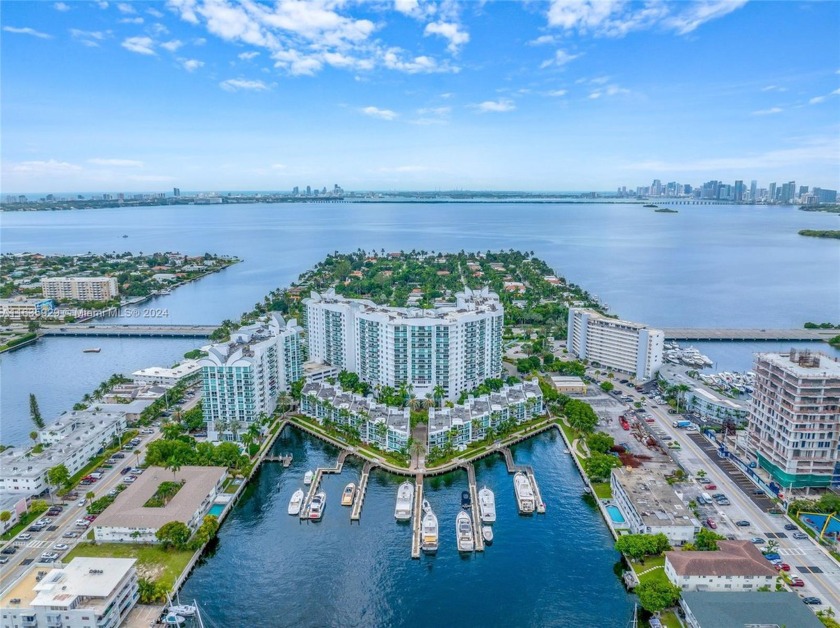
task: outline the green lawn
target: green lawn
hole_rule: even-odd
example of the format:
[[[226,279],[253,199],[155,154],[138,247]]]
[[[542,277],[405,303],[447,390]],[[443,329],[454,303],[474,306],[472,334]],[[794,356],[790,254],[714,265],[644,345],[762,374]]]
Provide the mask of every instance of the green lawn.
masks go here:
[[[606,482],[600,483],[592,483],[593,488],[596,496],[602,499],[612,499],[612,493],[610,484]]]
[[[9,540],[13,538],[27,527],[32,522],[41,516],[48,509],[48,505],[41,508],[36,508],[30,507],[29,511],[20,516],[19,520],[16,524],[0,537],[3,540]]]
[[[78,545],[63,558],[63,562],[68,562],[76,557],[137,558],[136,566],[139,576],[150,580],[159,582],[167,588],[171,588],[186,566],[193,554],[193,551],[165,551],[160,546],[122,543],[89,544],[85,543]]]
[[[644,564],[637,562],[631,563],[635,573],[639,576],[640,582],[656,581],[669,582],[664,570],[665,556],[658,556],[656,557],[650,557],[646,558]],[[651,572],[642,575],[642,572],[654,568]]]
[[[660,619],[663,625],[667,628],[682,628],[682,625],[675,613],[667,611],[660,614]]]

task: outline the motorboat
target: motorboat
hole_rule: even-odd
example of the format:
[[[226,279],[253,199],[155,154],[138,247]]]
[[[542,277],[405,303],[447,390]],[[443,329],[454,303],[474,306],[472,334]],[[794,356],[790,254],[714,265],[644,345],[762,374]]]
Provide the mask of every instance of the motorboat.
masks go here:
[[[168,626],[179,626],[184,624],[186,620],[183,616],[177,614],[172,612],[168,612],[163,619],[163,623]]]
[[[494,537],[493,528],[485,524],[482,528],[482,537],[486,545],[492,545]]]
[[[493,523],[496,519],[495,496],[492,490],[491,490],[485,486],[478,492],[479,510],[480,517],[482,523]]]
[[[471,507],[471,501],[470,492],[465,490],[461,494],[461,505],[462,509],[469,510]]]
[[[423,509],[424,515],[422,520],[421,537],[421,548],[424,553],[433,554],[437,552],[438,548],[439,535],[438,528],[438,520],[427,500],[423,500]]]
[[[342,494],[341,501],[341,506],[352,506],[354,499],[356,491],[356,486],[354,483],[350,483],[345,486]]]
[[[414,485],[407,481],[400,484],[398,490],[395,511],[395,519],[398,521],[407,521],[411,519],[414,496]]]
[[[101,352],[101,348],[96,347],[94,348],[89,348],[83,349],[84,354],[85,353],[97,353]]]
[[[535,510],[535,500],[532,486],[530,481],[524,472],[517,472],[514,477],[514,486],[519,512],[523,514],[532,514]]]
[[[288,515],[299,515],[302,505],[304,498],[304,493],[302,489],[297,489],[293,494],[288,507]]]
[[[320,520],[323,515],[323,511],[325,507],[326,499],[326,495],[324,491],[319,491],[312,500],[309,510],[309,520]]]
[[[185,604],[177,604],[175,605],[169,606],[168,611],[182,617],[191,617],[195,615],[197,611],[196,606]]]
[[[469,515],[463,510],[458,513],[456,520],[456,528],[457,546],[459,552],[470,552],[474,551],[474,546],[475,542],[473,534],[473,526]]]
[[[312,483],[314,475],[313,471],[309,470],[304,474],[304,476],[303,481],[305,485],[309,485]]]

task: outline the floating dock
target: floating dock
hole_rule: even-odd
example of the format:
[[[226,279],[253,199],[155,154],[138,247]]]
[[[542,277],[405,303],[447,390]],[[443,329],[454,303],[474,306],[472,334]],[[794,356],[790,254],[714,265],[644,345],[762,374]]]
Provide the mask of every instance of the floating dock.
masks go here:
[[[484,552],[485,545],[481,530],[481,524],[476,483],[475,471],[472,463],[466,463],[465,466],[467,472],[471,505],[471,513],[473,525],[474,541],[474,547],[476,552]]]
[[[530,465],[515,465],[512,454],[509,448],[505,447],[500,450],[505,460],[508,473],[513,474],[520,472],[524,473],[527,477],[531,485],[534,494],[535,502],[535,511],[540,514],[546,513],[546,507],[543,501],[533,469]]]
[[[370,473],[374,465],[369,461],[364,464],[358,488],[356,494],[351,513],[350,521],[359,521],[368,483]]]
[[[264,458],[264,462],[278,462],[282,464],[284,468],[288,468],[292,464],[293,460],[293,456],[290,452],[289,454],[284,454],[273,456],[267,456]]]
[[[415,482],[414,505],[412,516],[412,542],[411,557],[419,560],[421,552],[422,521],[423,517],[422,509],[423,495],[423,474],[418,472],[415,476]]]
[[[350,452],[343,449],[339,455],[335,467],[321,467],[317,468],[308,492],[305,497],[303,505],[300,514],[300,519],[308,519],[310,506],[312,500],[318,491],[321,479],[325,473],[337,474],[341,473],[345,461]]]

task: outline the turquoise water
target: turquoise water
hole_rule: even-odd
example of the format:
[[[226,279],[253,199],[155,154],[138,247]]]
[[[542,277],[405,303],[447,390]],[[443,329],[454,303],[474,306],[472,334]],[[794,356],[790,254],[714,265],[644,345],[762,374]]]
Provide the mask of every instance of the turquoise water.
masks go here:
[[[209,509],[208,514],[218,517],[221,515],[224,510],[225,506],[222,504],[215,504]]]
[[[613,522],[621,524],[625,523],[625,519],[617,506],[611,505],[606,507],[607,510]]]
[[[275,463],[265,463],[220,530],[218,546],[191,575],[181,593],[181,599],[197,599],[214,626],[575,626],[624,627],[632,615],[632,600],[611,570],[619,557],[599,512],[582,500],[583,483],[570,457],[557,455],[564,442],[552,431],[513,448],[516,463],[533,465],[547,509],[546,515],[520,516],[517,511],[511,478],[500,456],[484,459],[476,465],[477,484],[495,490],[497,511],[493,544],[483,553],[460,556],[455,544],[455,518],[460,509],[460,494],[467,486],[465,471],[426,480],[423,492],[440,520],[440,548],[437,555],[411,560],[411,526],[394,521],[395,496],[402,478],[379,472],[372,473],[360,523],[349,522],[350,508],[340,506],[341,489],[350,481],[358,482],[362,464],[351,456],[340,475],[325,475],[322,486],[328,497],[323,519],[316,524],[287,515],[287,503],[308,469],[334,464],[338,450],[288,427],[277,441],[275,452],[294,452],[294,463],[288,470]]]

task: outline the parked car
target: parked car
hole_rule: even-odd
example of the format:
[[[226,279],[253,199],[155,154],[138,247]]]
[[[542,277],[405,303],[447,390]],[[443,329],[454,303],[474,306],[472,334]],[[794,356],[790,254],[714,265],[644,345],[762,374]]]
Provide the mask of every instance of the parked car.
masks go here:
[[[31,526],[28,529],[29,532],[41,532],[44,528],[45,526],[36,524]]]
[[[790,531],[792,531],[797,530],[797,526],[795,524],[789,523],[787,524],[785,524],[784,529]]]
[[[707,484],[706,487],[707,490],[716,490],[717,488],[715,484]]]
[[[748,527],[752,524],[747,520],[738,520],[740,521],[736,521],[736,525],[742,527]]]
[[[62,534],[63,538],[77,538],[78,536],[78,532],[69,531]]]
[[[711,529],[717,529],[717,524],[712,518],[708,518],[706,521],[707,526]]]
[[[772,562],[776,560],[781,560],[781,556],[778,553],[774,552],[769,552],[764,554],[764,557],[768,560]]]
[[[702,496],[698,496],[696,499],[696,502],[701,505],[706,505],[708,502]]]
[[[811,596],[808,596],[803,598],[803,602],[806,604],[811,605],[821,605],[823,601],[819,598]]]
[[[123,476],[131,471],[131,467],[126,467],[122,469],[121,470],[120,472]]]
[[[18,535],[17,539],[22,541],[26,541],[32,539],[32,535],[28,533],[25,533]]]
[[[721,506],[726,506],[731,505],[731,504],[730,500],[726,498],[722,498],[717,500],[717,504]]]
[[[67,544],[61,543],[56,543],[53,547],[53,549],[60,551],[65,551],[70,548]]]
[[[123,459],[127,456],[124,453],[120,452],[116,453],[112,456],[115,459]]]
[[[804,587],[805,583],[801,578],[797,577],[792,577],[794,578],[791,578],[790,586],[795,587]]]
[[[0,554],[10,555],[15,554],[17,550],[16,547],[10,545],[0,550]]]
[[[93,522],[96,518],[96,515],[88,515],[84,517],[84,521],[85,520],[89,522]]]
[[[0,556],[0,564],[4,564],[8,563],[8,558],[4,556]]]
[[[807,534],[803,532],[795,532],[791,535],[794,539],[803,540],[808,538]]]
[[[757,545],[765,543],[765,539],[758,537],[753,537],[751,540],[752,543]]]
[[[791,568],[789,564],[783,562],[781,563],[776,563],[776,567],[777,571],[782,571],[789,572]]]
[[[76,520],[75,525],[77,527],[81,527],[85,528],[89,526],[89,522],[83,519],[80,519]]]
[[[699,478],[698,481],[700,484],[709,485],[713,482],[708,478],[704,477],[703,478]]]
[[[87,502],[85,499],[82,499],[77,502],[77,506],[79,507],[83,507],[85,506]]]
[[[763,495],[766,493],[761,489],[754,489],[752,492],[753,495]]]

